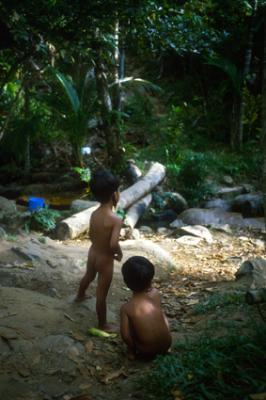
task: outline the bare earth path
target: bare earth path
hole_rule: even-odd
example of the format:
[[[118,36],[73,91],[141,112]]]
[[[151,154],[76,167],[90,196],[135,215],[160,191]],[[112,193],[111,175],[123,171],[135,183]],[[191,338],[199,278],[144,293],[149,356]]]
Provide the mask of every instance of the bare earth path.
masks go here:
[[[139,361],[129,361],[125,355],[125,350],[119,337],[112,339],[90,337],[87,333],[89,327],[96,326],[95,309],[95,283],[90,290],[91,298],[80,304],[73,304],[73,299],[80,279],[84,271],[89,240],[60,243],[36,234],[1,240],[0,245],[0,400],[59,400],[144,399],[139,381],[153,364]],[[235,234],[213,231],[214,241],[210,244],[203,241],[194,246],[177,244],[176,239],[153,235],[145,238],[157,243],[170,253],[178,266],[183,268],[182,272],[168,269],[154,260],[156,267],[155,285],[161,290],[164,309],[169,319],[175,341],[198,334],[206,328],[206,323],[223,316],[218,309],[211,315],[192,313],[194,307],[212,293],[229,291],[236,287],[233,275],[242,261],[255,256],[264,256],[264,245],[259,236],[246,232]],[[108,301],[108,310],[110,321],[119,323],[119,308],[129,295],[121,278],[120,269],[121,265],[116,264],[114,278]],[[246,316],[240,312],[230,315],[230,321],[239,324],[244,323]],[[138,248],[133,251],[124,253],[124,258],[138,254]]]

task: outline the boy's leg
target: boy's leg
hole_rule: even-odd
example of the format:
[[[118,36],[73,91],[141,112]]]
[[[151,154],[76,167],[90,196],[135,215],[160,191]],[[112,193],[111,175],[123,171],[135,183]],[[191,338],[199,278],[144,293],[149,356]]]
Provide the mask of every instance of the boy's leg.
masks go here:
[[[81,301],[87,298],[85,294],[86,290],[91,282],[94,280],[97,272],[95,269],[91,259],[88,256],[87,265],[87,269],[85,274],[81,280],[79,287],[78,293],[76,297],[76,301]]]
[[[113,275],[113,258],[104,267],[104,271],[98,271],[98,281],[96,295],[96,309],[98,317],[99,328],[105,330],[112,330],[111,326],[107,324],[107,319],[106,317],[107,313],[106,300],[107,296],[111,283]]]

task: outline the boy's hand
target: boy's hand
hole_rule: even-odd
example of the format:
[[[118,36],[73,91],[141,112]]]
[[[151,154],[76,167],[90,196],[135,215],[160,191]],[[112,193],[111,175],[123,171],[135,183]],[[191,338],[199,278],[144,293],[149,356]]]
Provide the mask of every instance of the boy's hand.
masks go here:
[[[123,253],[121,252],[114,254],[114,259],[118,261],[121,261],[123,256]]]

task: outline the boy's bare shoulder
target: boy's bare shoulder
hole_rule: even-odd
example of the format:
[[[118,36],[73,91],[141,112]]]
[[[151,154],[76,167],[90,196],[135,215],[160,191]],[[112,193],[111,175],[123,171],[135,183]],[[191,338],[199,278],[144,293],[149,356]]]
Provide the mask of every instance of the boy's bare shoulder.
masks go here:
[[[130,303],[130,299],[128,302],[123,304],[120,309],[121,314],[127,314],[130,309],[131,304]]]
[[[115,225],[121,225],[122,227],[123,221],[123,220],[114,213],[112,213],[113,215],[112,214],[113,221]]]

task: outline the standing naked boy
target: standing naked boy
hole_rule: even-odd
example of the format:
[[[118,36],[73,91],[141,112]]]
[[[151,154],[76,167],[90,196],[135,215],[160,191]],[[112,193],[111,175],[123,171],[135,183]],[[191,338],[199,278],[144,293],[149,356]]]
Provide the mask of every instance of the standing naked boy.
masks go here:
[[[170,347],[171,343],[171,336],[167,319],[161,309],[159,292],[154,288],[151,287],[152,280],[154,275],[154,267],[152,263],[144,257],[139,256],[135,256],[128,259],[122,266],[122,272],[124,280],[127,286],[133,291],[133,295],[129,302],[125,304],[121,307],[121,322],[120,329],[122,338],[128,347],[129,355],[140,355],[148,357],[152,357],[158,354],[165,354]]]
[[[89,233],[92,244],[89,250],[87,264],[87,269],[85,274],[80,283],[76,301],[81,301],[86,299],[85,292],[89,285],[95,278],[98,273],[98,278],[96,294],[96,310],[98,318],[98,325],[100,329],[107,331],[111,331],[115,328],[107,324],[106,315],[106,299],[113,275],[113,271],[114,259],[121,261],[122,257],[122,252],[119,243],[119,236],[122,225],[122,220],[113,213],[113,209],[117,204],[119,197],[118,186],[119,188],[119,180],[108,171],[102,170],[96,172],[92,177],[90,184],[91,191],[100,205],[92,214],[90,222],[90,228]]]

